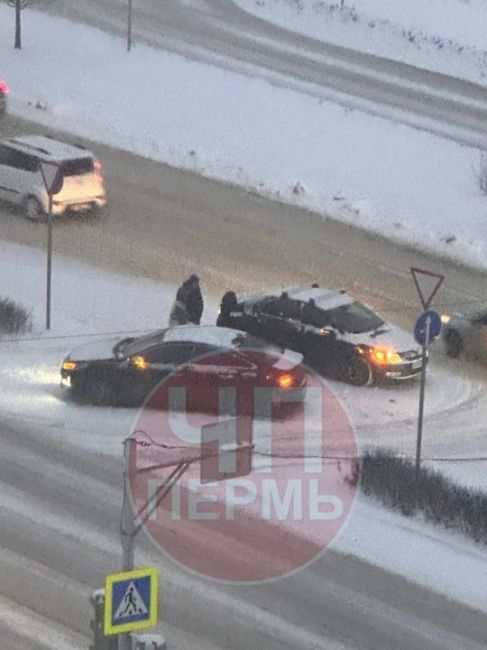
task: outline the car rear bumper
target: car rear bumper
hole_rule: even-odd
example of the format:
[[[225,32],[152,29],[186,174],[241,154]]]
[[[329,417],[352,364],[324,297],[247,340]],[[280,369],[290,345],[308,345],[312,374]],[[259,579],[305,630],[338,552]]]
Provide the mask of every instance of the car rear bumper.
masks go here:
[[[64,201],[53,201],[52,210],[52,214],[59,215],[69,211],[74,212],[86,211],[105,206],[106,204],[106,195],[99,195],[94,197],[90,197],[82,200],[72,201],[68,200]]]

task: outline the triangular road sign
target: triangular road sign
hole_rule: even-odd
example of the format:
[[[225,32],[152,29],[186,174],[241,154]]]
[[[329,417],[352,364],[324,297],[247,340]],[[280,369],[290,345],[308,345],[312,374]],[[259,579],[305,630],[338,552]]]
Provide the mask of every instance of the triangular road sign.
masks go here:
[[[114,621],[121,621],[124,619],[134,616],[143,616],[148,615],[148,609],[137,589],[133,581],[131,581],[128,585],[124,595],[113,617]]]
[[[417,268],[411,267],[411,272],[423,306],[424,310],[428,310],[431,303],[439,288],[444,280],[444,276],[440,274]]]
[[[46,190],[47,194],[51,196],[57,194],[61,191],[63,184],[63,180],[60,168],[56,163],[45,161],[40,161],[40,168]]]

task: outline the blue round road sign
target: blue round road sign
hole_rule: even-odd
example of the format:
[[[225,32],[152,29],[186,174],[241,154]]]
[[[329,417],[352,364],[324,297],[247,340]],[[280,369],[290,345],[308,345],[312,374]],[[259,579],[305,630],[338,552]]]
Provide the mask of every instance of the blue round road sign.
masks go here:
[[[442,323],[440,315],[435,310],[429,310],[422,313],[415,324],[414,333],[415,340],[422,345],[428,345],[440,335]],[[428,340],[426,340],[427,332],[427,322],[429,318],[429,335]]]

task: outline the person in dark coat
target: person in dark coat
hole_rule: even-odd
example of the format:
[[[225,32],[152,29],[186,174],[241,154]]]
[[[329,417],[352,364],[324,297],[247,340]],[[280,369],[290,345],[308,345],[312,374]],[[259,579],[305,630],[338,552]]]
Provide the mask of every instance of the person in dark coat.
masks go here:
[[[226,327],[232,327],[233,323],[231,318],[231,314],[237,310],[238,306],[238,300],[235,292],[231,291],[227,291],[223,296],[220,305],[220,310],[217,319],[217,326]]]
[[[185,308],[190,322],[199,325],[200,323],[203,311],[203,300],[199,283],[198,275],[192,274],[182,285],[178,290],[176,298],[176,301],[181,303]]]

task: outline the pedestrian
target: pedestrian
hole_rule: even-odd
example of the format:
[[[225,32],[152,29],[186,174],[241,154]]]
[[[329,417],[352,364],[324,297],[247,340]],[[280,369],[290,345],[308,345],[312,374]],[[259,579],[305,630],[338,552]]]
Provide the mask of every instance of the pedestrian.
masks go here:
[[[223,295],[220,305],[220,309],[217,320],[217,326],[226,327],[232,327],[232,323],[231,314],[237,310],[238,306],[238,300],[235,291],[228,291]]]
[[[188,321],[194,324],[200,325],[203,309],[203,300],[199,283],[199,279],[196,274],[192,274],[181,286],[178,290],[176,300],[183,304],[186,310],[188,317]]]

